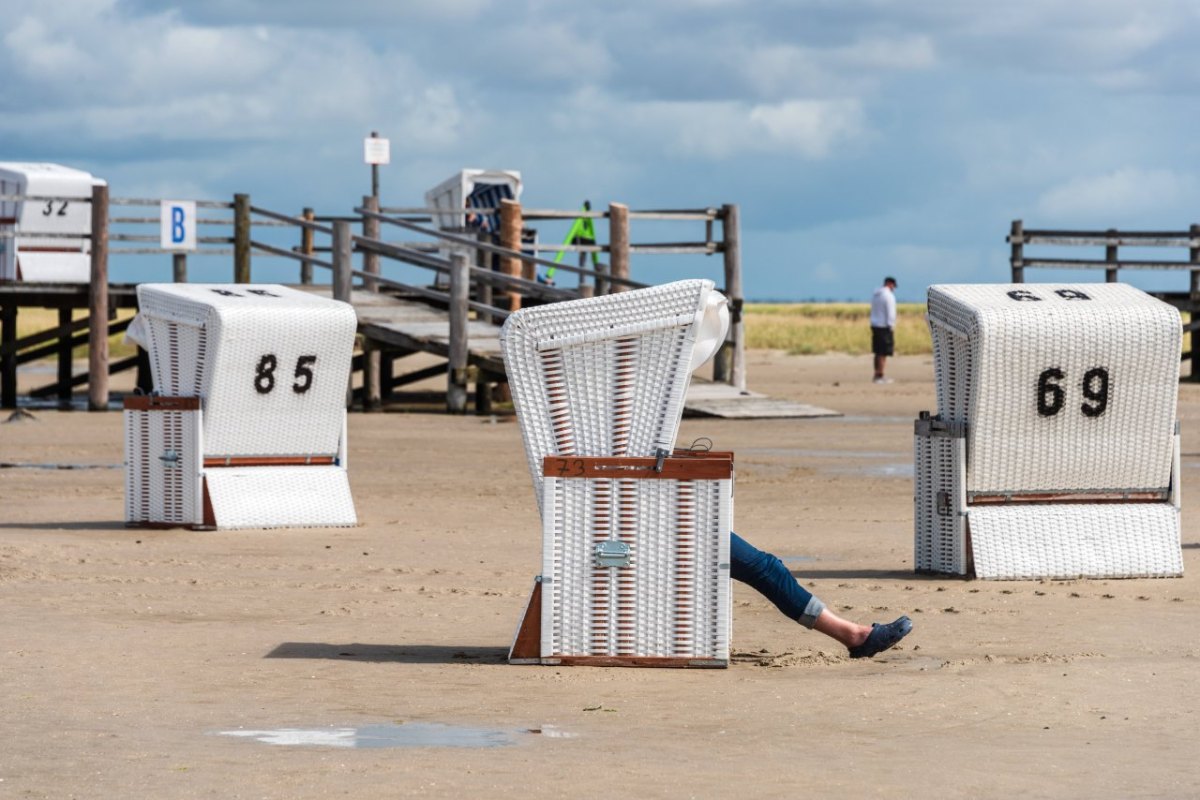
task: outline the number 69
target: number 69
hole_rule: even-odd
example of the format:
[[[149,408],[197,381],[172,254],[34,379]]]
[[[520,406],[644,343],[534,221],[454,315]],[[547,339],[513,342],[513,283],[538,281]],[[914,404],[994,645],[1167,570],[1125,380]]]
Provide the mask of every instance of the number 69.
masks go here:
[[[1085,372],[1081,385],[1081,392],[1086,401],[1079,406],[1084,416],[1092,418],[1102,415],[1106,410],[1109,398],[1110,376],[1106,367],[1095,367]],[[1065,391],[1058,382],[1065,378],[1065,373],[1060,368],[1052,367],[1044,370],[1039,375],[1036,393],[1038,415],[1046,417],[1054,416],[1062,410],[1065,402]]]

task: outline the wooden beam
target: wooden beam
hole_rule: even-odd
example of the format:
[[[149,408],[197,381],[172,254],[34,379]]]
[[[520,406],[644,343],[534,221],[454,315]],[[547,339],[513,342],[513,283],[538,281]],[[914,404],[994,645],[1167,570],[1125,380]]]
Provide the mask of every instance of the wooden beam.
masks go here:
[[[520,204],[516,200],[503,199],[500,208],[500,246],[511,251],[519,251],[521,246],[521,236],[522,220]],[[500,260],[500,272],[510,276],[520,278],[523,273],[520,259],[510,255],[501,255]],[[509,311],[520,310],[522,297],[520,293],[509,289]]]
[[[465,414],[467,407],[467,382],[468,337],[467,328],[468,318],[469,266],[466,255],[455,251],[451,256],[449,322],[449,352],[447,398],[447,408],[450,413]]]
[[[234,194],[234,274],[233,279],[235,283],[251,283],[251,211],[250,198],[248,194]]]
[[[630,276],[629,210],[627,205],[619,203],[609,203],[609,226],[610,230],[609,241],[609,273],[613,278],[628,280]],[[610,284],[612,291],[617,292],[627,291],[629,287],[620,283]]]
[[[94,411],[107,410],[109,398],[109,370],[108,315],[109,311],[108,288],[108,223],[109,197],[107,185],[93,186],[91,210],[91,240],[89,302],[89,328],[88,409]]]

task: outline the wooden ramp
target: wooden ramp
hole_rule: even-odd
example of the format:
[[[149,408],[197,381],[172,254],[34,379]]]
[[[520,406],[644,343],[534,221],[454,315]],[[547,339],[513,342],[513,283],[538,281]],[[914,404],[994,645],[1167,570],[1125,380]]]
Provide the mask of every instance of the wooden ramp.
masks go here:
[[[445,358],[450,357],[449,313],[420,300],[406,299],[387,294],[354,290],[350,300],[355,309],[358,319],[359,332],[376,344],[403,350],[427,352]],[[471,321],[468,325],[468,363],[493,374],[504,375],[504,368],[498,338],[499,326],[485,322]],[[326,296],[330,296],[330,286],[305,286],[300,288]]]
[[[386,294],[355,290],[351,293],[351,301],[357,313],[360,333],[378,346],[430,353],[446,359],[449,355],[449,316],[447,311],[432,306],[421,300],[407,299]],[[698,379],[693,380],[685,402],[685,415],[736,419],[837,417],[840,412],[816,406],[771,397],[751,391],[742,392],[730,385]],[[502,380],[505,370],[499,344],[499,325],[472,320],[468,325],[468,363]],[[329,296],[330,286],[302,286],[304,290]]]
[[[841,412],[820,407],[772,397],[750,391],[740,391],[735,387],[722,383],[715,383],[694,378],[685,401],[685,416],[707,416],[734,419],[787,418],[809,418],[842,416]]]

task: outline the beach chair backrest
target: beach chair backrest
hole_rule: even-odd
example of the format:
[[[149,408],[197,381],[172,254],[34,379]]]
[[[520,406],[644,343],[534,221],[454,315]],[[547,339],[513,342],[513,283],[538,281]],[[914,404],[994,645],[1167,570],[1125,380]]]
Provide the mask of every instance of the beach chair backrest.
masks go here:
[[[645,289],[524,309],[510,316],[501,330],[501,345],[539,507],[542,501],[542,460],[549,455],[608,456],[653,456],[673,450],[695,357],[707,355],[717,347],[711,340],[723,339],[727,316],[724,300],[709,280],[686,280]],[[700,351],[696,347],[697,337],[705,338]]]

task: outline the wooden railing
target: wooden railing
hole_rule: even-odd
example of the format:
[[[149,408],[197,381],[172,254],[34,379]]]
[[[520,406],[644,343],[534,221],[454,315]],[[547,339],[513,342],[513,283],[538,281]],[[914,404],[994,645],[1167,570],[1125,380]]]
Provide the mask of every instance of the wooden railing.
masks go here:
[[[284,258],[298,262],[300,284],[313,283],[315,268],[328,270],[334,298],[349,300],[351,286],[419,298],[451,310],[451,362],[448,366],[450,394],[458,396],[465,368],[465,333],[468,314],[497,325],[523,304],[553,302],[638,288],[647,285],[630,278],[631,254],[722,254],[724,286],[732,311],[731,332],[715,361],[713,378],[745,389],[744,331],[741,318],[742,288],[737,205],[694,210],[633,210],[615,202],[603,211],[530,210],[508,200],[496,209],[470,209],[469,214],[498,214],[501,221],[498,238],[467,231],[447,232],[432,226],[433,215],[446,210],[423,208],[380,208],[376,198],[369,196],[350,215],[321,217],[308,208],[296,215],[253,206],[247,194],[236,194],[232,202],[195,201],[206,214],[195,221],[207,231],[197,237],[196,257],[232,257],[232,282],[251,283],[254,257]],[[171,254],[173,282],[189,280],[189,254],[160,248],[160,235],[139,231],[139,226],[159,225],[158,216],[109,215],[113,207],[160,207],[159,199],[110,198],[107,185],[93,188],[90,244],[88,408],[100,409],[108,407],[108,338],[110,334],[109,262],[112,256]],[[609,242],[522,245],[521,231],[525,221],[576,220],[582,216],[608,222]],[[30,343],[16,341],[16,308],[10,300],[0,310],[0,380],[4,385],[0,405],[15,405],[16,352]],[[702,240],[674,242],[631,242],[631,220],[704,223]],[[538,267],[577,277],[574,287],[537,280]],[[542,258],[542,253],[578,253],[578,266]],[[381,234],[389,230],[403,231],[409,241],[386,241]],[[364,376],[377,375],[365,362],[377,354],[364,354]],[[715,224],[721,224],[721,239],[714,238]]]
[[[1026,269],[1042,268],[1063,269],[1104,269],[1106,282],[1118,282],[1120,270],[1155,270],[1188,271],[1190,288],[1185,292],[1153,292],[1155,296],[1190,314],[1190,320],[1183,325],[1184,332],[1190,335],[1190,350],[1181,354],[1181,360],[1190,362],[1190,380],[1200,380],[1200,224],[1192,224],[1187,231],[1123,231],[1112,229],[1101,231],[1026,229],[1022,220],[1014,220],[1006,240],[1011,246],[1010,264],[1013,283],[1024,283]],[[1081,247],[1104,247],[1104,259],[1031,257],[1025,250],[1026,246]],[[1187,249],[1187,260],[1121,258],[1121,247]]]

